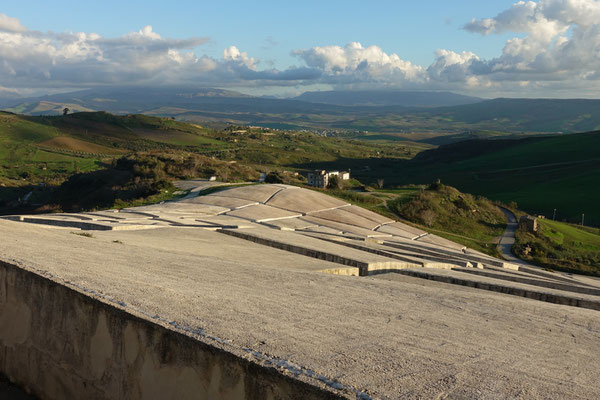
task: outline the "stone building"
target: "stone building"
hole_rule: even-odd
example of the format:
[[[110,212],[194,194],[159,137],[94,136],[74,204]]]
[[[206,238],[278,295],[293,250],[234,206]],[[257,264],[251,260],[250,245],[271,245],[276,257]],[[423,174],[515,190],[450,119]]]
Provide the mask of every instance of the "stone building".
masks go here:
[[[337,176],[341,180],[350,180],[350,171],[331,171],[329,172],[325,170],[316,170],[308,173],[307,180],[307,184],[310,186],[324,188],[328,186],[329,180],[331,176]]]
[[[537,218],[533,217],[534,216],[525,215],[520,218],[519,222],[520,226],[528,232],[537,232],[538,228],[537,223]]]

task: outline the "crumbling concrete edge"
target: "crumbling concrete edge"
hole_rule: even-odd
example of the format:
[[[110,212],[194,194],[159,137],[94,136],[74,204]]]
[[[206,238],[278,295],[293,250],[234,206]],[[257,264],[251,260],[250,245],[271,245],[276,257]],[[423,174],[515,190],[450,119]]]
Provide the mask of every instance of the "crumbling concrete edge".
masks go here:
[[[41,398],[145,398],[139,381],[133,385],[125,380],[140,379],[141,371],[125,363],[124,344],[119,342],[132,326],[151,348],[145,350],[152,353],[152,358],[160,370],[172,368],[179,363],[188,364],[188,370],[203,375],[193,380],[204,379],[214,391],[215,383],[210,380],[217,376],[217,387],[222,390],[224,381],[233,379],[227,373],[202,370],[201,365],[194,364],[194,354],[204,360],[209,359],[242,377],[242,393],[238,390],[240,386],[228,388],[238,392],[227,392],[227,398],[254,399],[270,398],[277,399],[372,399],[368,394],[286,360],[275,358],[248,348],[235,346],[231,342],[212,336],[201,329],[193,329],[134,308],[122,302],[67,281],[62,281],[46,272],[29,268],[18,261],[0,259],[0,323],[11,306],[9,297],[17,295],[20,306],[28,307],[29,316],[25,322],[43,321],[48,330],[27,328],[31,337],[7,338],[0,326],[0,372],[29,392]],[[89,354],[72,365],[65,365],[64,349],[59,349],[54,355],[51,348],[34,349],[48,341],[47,335],[66,334],[51,331],[52,323],[64,327],[65,321],[55,321],[73,314],[72,308],[89,311],[78,315],[86,320],[70,319],[67,324],[80,330],[94,328],[82,334],[82,340],[90,345],[104,319],[108,324],[110,334],[117,334],[111,360],[106,362],[113,366],[112,381],[104,374],[93,379],[86,375],[86,371],[94,371]],[[66,313],[48,313],[47,304],[54,306],[67,298],[70,310]],[[32,361],[36,357],[43,360],[44,368]],[[180,381],[170,383],[168,379],[161,384],[175,387]],[[59,376],[70,367],[73,376]],[[8,315],[19,315],[20,310],[9,310]],[[17,363],[20,354],[26,354],[27,359]],[[14,336],[14,327],[9,327],[10,335]],[[195,391],[191,397],[199,395]],[[50,392],[48,385],[52,381]]]

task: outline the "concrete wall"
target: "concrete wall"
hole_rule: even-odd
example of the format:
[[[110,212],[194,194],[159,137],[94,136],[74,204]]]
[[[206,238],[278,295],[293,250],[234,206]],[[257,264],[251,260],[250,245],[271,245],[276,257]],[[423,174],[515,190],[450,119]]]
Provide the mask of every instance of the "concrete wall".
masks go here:
[[[12,381],[42,399],[306,399],[339,398],[331,393],[285,375],[273,368],[268,368],[131,314],[65,286],[11,264],[0,262],[0,371]]]

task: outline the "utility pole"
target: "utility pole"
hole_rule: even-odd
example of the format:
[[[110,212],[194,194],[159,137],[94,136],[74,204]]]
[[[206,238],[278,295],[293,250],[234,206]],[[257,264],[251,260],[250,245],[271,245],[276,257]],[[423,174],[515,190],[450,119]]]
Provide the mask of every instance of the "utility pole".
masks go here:
[[[553,219],[552,217],[553,221],[555,221],[556,211],[556,207],[553,212]]]

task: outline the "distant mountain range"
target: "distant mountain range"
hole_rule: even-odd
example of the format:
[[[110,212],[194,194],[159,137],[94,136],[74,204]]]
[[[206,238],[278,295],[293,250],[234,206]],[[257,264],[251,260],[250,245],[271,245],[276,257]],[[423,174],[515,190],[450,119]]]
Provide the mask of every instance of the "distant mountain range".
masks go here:
[[[191,88],[173,87],[151,88],[129,87],[105,87],[32,98],[5,98],[0,101],[0,108],[17,113],[29,115],[58,115],[65,107],[73,111],[106,111],[116,114],[144,113],[149,115],[166,116],[193,122],[211,121],[264,126],[281,129],[304,129],[334,131],[340,134],[365,131],[392,134],[423,133],[465,137],[464,133],[490,132],[496,134],[579,132],[600,129],[600,100],[564,99],[502,99],[486,100],[445,92],[413,92],[392,90],[308,92],[294,99],[282,99],[249,96],[238,92],[211,88]]]
[[[0,107],[10,106],[10,105],[14,104],[22,98],[19,94],[10,90],[0,88]]]
[[[385,90],[347,90],[345,91],[326,91],[306,92],[294,99],[314,103],[320,103],[347,106],[393,106],[416,107],[433,107],[452,106],[476,103],[484,99],[447,92],[423,91]]]

